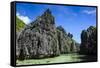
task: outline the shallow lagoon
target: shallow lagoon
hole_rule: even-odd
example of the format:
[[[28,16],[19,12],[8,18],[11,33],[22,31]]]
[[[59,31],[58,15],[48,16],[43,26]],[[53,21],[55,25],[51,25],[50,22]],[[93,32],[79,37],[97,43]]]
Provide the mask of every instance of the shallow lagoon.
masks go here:
[[[62,54],[56,57],[49,58],[37,59],[30,59],[22,61],[17,60],[17,65],[25,65],[38,64],[44,64],[57,63],[63,63],[74,62],[78,62],[85,61],[87,60],[82,58],[86,57],[86,55],[81,55],[74,53],[72,54]],[[92,57],[91,59],[93,59]],[[87,58],[88,58],[89,57],[87,57]]]

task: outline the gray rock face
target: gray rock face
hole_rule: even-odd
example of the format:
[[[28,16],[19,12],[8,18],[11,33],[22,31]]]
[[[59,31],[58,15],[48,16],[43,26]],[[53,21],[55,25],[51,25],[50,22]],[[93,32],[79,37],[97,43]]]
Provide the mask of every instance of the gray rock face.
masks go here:
[[[77,49],[79,49],[76,43],[72,38],[73,37],[68,35],[70,34],[71,35],[73,34],[68,33],[67,35],[66,31],[62,28],[64,27],[59,26],[57,27],[58,41],[59,45],[60,49],[59,47],[61,53],[67,53],[78,52],[79,50]]]
[[[52,15],[50,10],[48,8],[44,13],[44,14],[38,17],[37,18],[36,20],[28,25],[17,35],[16,44],[16,56],[18,59],[22,59],[23,61],[23,59],[34,58],[41,58],[45,57],[56,56],[60,54],[61,53],[68,53],[72,51],[72,52],[76,52],[77,50],[75,43],[72,39],[72,38],[69,37],[65,34],[67,33],[56,28],[55,23],[54,17]]]
[[[17,41],[18,42],[17,51],[18,49],[17,53],[18,52],[17,56],[20,56],[20,49],[21,51],[22,49],[25,56],[23,57],[28,58],[39,58],[53,56],[59,55],[60,51],[59,53],[59,47],[58,42],[56,29],[54,21],[54,18],[49,10],[49,8],[43,15],[39,17],[22,31]]]
[[[90,55],[94,55],[95,54],[96,56],[97,52],[97,32],[96,27],[90,26],[87,30],[83,30],[81,34],[81,40],[80,53]]]

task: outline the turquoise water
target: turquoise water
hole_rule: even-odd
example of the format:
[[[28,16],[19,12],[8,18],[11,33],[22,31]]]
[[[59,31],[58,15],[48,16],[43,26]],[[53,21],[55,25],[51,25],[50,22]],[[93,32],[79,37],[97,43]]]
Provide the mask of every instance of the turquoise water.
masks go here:
[[[65,63],[70,62],[79,62],[84,60],[79,57],[84,57],[86,55],[73,54],[62,54],[62,55],[55,57],[50,58],[38,59],[32,59],[21,61],[17,60],[17,65],[24,65],[37,64],[44,64],[57,63],[63,63],[67,62]]]

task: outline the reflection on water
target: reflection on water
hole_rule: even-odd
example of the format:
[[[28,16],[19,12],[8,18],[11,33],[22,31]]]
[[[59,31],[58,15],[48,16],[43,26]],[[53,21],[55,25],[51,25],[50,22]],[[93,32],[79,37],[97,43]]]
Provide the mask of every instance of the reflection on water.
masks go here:
[[[63,63],[67,62],[65,63],[70,62],[76,62],[89,61],[96,61],[97,58],[93,56],[80,55],[75,53],[71,54],[63,54],[59,56],[50,58],[38,59],[32,59],[21,61],[17,60],[17,65],[24,65],[37,64],[44,64],[57,63]]]

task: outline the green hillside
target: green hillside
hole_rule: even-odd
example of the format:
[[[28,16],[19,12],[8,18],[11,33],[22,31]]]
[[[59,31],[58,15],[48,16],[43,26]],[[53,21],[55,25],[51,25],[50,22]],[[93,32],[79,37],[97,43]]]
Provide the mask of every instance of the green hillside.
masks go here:
[[[21,29],[25,27],[25,23],[16,16],[16,30],[18,33]]]

